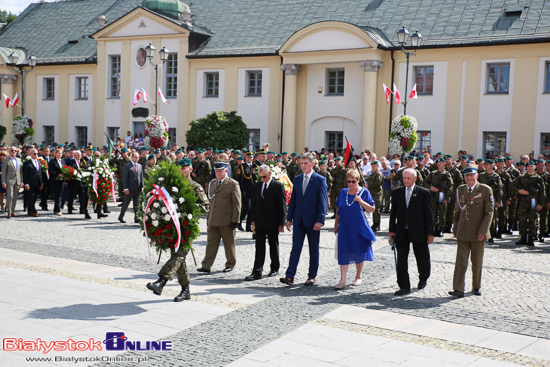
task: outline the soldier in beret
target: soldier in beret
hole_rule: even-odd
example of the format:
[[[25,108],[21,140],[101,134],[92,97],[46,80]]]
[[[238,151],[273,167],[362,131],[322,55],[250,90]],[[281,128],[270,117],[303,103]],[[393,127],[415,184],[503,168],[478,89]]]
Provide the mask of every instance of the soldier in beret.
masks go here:
[[[372,231],[375,232],[380,230],[381,214],[383,203],[383,191],[382,187],[384,180],[384,175],[379,169],[380,162],[377,160],[371,162],[371,172],[366,181],[366,186],[370,193],[375,203],[375,209],[373,213],[373,224]]]
[[[494,242],[494,238],[502,238],[497,236],[496,229],[496,225],[498,217],[498,210],[502,205],[502,198],[503,194],[502,187],[503,187],[501,179],[499,175],[494,172],[494,161],[491,159],[487,159],[484,161],[485,171],[478,174],[478,178],[479,182],[487,185],[491,187],[494,197],[494,212],[492,220],[490,230],[491,236],[486,242]],[[481,161],[478,159],[479,163]],[[478,167],[478,172],[480,171]]]
[[[450,201],[453,190],[453,180],[451,175],[445,169],[445,159],[441,157],[436,159],[436,163],[437,169],[429,174],[424,181],[423,186],[431,191],[431,199],[434,216],[435,236],[439,237],[443,237],[443,229],[446,224],[446,220],[447,206]]]

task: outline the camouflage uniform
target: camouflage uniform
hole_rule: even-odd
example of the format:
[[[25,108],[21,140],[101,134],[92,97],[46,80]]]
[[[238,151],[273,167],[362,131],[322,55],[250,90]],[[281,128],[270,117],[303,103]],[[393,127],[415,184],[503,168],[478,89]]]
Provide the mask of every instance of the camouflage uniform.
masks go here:
[[[487,185],[491,188],[493,192],[494,204],[495,204],[493,216],[490,228],[490,232],[492,237],[494,237],[496,233],[496,226],[498,215],[498,208],[496,208],[496,204],[502,204],[502,193],[503,185],[500,177],[495,171],[490,174],[484,171],[479,175],[478,180],[479,182]],[[493,242],[493,238],[486,240],[489,242]]]
[[[207,159],[203,159],[202,163],[198,159],[192,163],[193,171],[192,171],[196,176],[192,179],[198,183],[204,188],[206,188],[206,183],[210,182],[211,168],[210,164]]]
[[[537,231],[538,211],[532,206],[540,205],[545,206],[546,202],[544,182],[542,178],[537,174],[530,175],[526,173],[513,181],[514,189],[518,197],[518,209],[519,231],[522,238],[515,244],[527,244],[525,236],[529,235],[529,243],[531,244],[536,236]],[[529,195],[523,195],[516,192],[522,189],[528,191]]]
[[[117,171],[116,170],[117,178],[118,194],[119,198],[124,198],[124,191],[122,179],[122,175],[124,166],[132,160],[128,157],[126,158],[120,157],[114,160],[114,166],[116,167]]]
[[[437,192],[430,191],[434,218],[434,225],[437,233],[441,236],[440,232],[447,223],[446,218],[447,208],[453,194],[454,190],[453,180],[451,174],[443,168],[443,171],[436,170],[431,172],[421,184],[429,190],[432,186],[440,190]],[[442,193],[444,197],[440,197]],[[447,203],[443,202],[447,200]]]
[[[287,167],[287,175],[288,175],[291,182],[293,182],[295,177],[300,174],[302,173],[301,170],[300,166],[295,162],[291,162]]]
[[[453,223],[454,213],[456,206],[456,195],[458,187],[464,183],[464,179],[461,171],[455,166],[451,166],[450,168],[444,167],[450,173],[453,180],[453,190],[451,194],[451,199],[447,206],[446,219],[446,224],[445,233],[451,233],[451,228]]]
[[[144,167],[144,180],[146,180],[147,179],[150,172],[156,165],[154,167],[149,164],[151,163],[147,162],[143,167]]]
[[[512,181],[510,175],[506,171],[502,170],[501,172],[496,172],[500,176],[502,184],[502,202],[501,207],[497,208],[498,218],[498,225],[497,238],[500,238],[502,233],[507,233],[506,225],[507,215],[509,207],[506,205],[507,201],[512,202],[512,187],[511,189]]]
[[[333,181],[331,173],[327,170],[321,171],[320,169],[318,173],[319,174],[324,177],[325,177],[327,184],[327,192],[330,193],[333,185]],[[328,213],[329,206],[328,204],[327,207],[327,211]]]
[[[330,202],[331,208],[335,210],[335,204],[339,193],[343,188],[347,186],[346,177],[346,172],[343,166],[339,166],[332,170],[333,185],[330,192]]]
[[[403,186],[403,173],[406,168],[407,167],[401,167],[395,174],[392,180],[392,184],[396,189],[396,187]],[[414,168],[416,170],[417,174],[417,179],[415,183],[420,186],[422,186],[423,182],[423,178],[421,173],[418,169]]]
[[[513,167],[511,167],[505,171],[510,175],[511,180],[511,184],[509,192],[511,202],[508,208],[508,231],[517,230],[517,202],[515,198],[515,191],[513,187],[513,183],[515,179],[517,179],[520,175],[520,171]]]
[[[544,242],[544,238],[548,231],[548,210],[544,204],[543,207],[539,213],[539,238],[540,242]],[[548,195],[548,189],[550,182],[550,175],[546,171],[542,171],[542,173],[536,172],[542,179],[544,183],[545,191],[546,195]]]
[[[375,203],[375,210],[373,213],[373,231],[380,230],[381,214],[383,203],[383,192],[382,187],[384,180],[384,176],[379,170],[375,172],[372,172],[367,179],[366,185]]]

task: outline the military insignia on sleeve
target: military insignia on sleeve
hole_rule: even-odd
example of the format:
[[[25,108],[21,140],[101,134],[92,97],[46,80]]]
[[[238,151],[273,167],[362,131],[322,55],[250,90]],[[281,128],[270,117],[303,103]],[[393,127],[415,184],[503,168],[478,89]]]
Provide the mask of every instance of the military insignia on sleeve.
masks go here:
[[[494,202],[494,200],[493,195],[490,195],[490,201],[493,202]]]
[[[239,167],[236,171],[237,171],[237,174],[241,174],[241,171]]]

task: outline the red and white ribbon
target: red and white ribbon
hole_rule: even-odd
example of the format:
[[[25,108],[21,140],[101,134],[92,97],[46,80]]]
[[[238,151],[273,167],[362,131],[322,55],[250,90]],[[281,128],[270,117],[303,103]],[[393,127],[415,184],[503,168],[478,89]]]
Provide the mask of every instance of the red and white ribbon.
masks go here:
[[[113,201],[115,205],[117,204],[116,200],[115,189],[115,183],[114,178],[112,172],[109,171],[109,173],[111,180],[111,191],[113,199]]]
[[[96,197],[98,197],[97,184],[97,176],[98,178],[97,172],[97,168],[95,171],[94,169],[94,174],[93,178],[92,187],[96,195]]]
[[[179,221],[177,217],[176,208],[168,192],[164,187],[160,187],[157,185],[153,185],[154,189],[150,192],[152,195],[149,199],[146,206],[143,219],[143,224],[145,231],[146,238],[148,246],[149,258],[151,263],[150,247],[147,230],[146,223],[146,217],[150,206],[156,198],[160,198],[164,204],[168,211],[173,221],[177,231],[177,240],[174,246],[175,253],[177,253],[180,244],[181,232],[180,225]]]

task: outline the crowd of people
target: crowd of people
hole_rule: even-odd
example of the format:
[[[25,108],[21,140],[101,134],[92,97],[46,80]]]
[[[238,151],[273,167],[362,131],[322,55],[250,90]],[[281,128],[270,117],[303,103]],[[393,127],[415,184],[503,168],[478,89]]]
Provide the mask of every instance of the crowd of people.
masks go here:
[[[149,149],[143,146],[143,138],[129,134],[114,147],[77,147],[67,144],[0,147],[0,203],[8,218],[17,217],[17,197],[23,191],[23,209],[29,216],[38,217],[37,204],[44,211],[48,211],[48,204],[52,202],[54,215],[61,216],[66,205],[68,214],[76,214],[75,199],[79,201],[79,213],[90,219],[88,189],[84,184],[67,175],[66,166],[78,171],[90,165],[95,158],[107,159],[114,173],[119,204],[122,208],[118,219],[122,224],[129,204],[133,202],[135,223],[138,202],[149,173],[163,160],[179,166],[184,176],[195,185],[201,207],[207,214],[208,224],[206,253],[198,272],[210,273],[222,239],[226,257],[224,272],[231,272],[236,265],[235,230],[251,232],[256,242],[256,253],[252,271],[245,281],[262,279],[266,253],[266,239],[269,246],[270,262],[269,277],[278,275],[280,268],[278,237],[285,229],[292,232],[292,249],[287,270],[280,282],[293,285],[304,241],[307,236],[310,261],[306,286],[315,284],[319,262],[320,231],[330,210],[335,221],[334,231],[337,235],[336,257],[341,270],[341,278],[335,289],[345,288],[349,264],[357,265],[354,286],[361,285],[363,262],[373,260],[372,246],[380,229],[382,213],[390,213],[389,235],[397,252],[398,296],[410,293],[407,259],[412,242],[419,272],[419,289],[424,288],[430,275],[429,244],[445,233],[452,233],[458,240],[453,296],[464,296],[464,277],[470,252],[474,272],[473,293],[480,295],[483,248],[486,242],[492,242],[519,230],[519,239],[515,244],[534,246],[536,241],[543,243],[548,236],[550,201],[550,160],[524,155],[516,163],[510,156],[475,159],[462,150],[457,156],[426,151],[416,156],[382,156],[366,151],[354,156],[344,152],[310,151],[307,147],[302,154],[271,151],[267,143],[258,151],[244,150],[180,147]],[[171,259],[159,274],[159,280],[146,286],[158,295],[176,272],[183,291],[175,300],[190,299],[189,278],[185,264],[185,255],[172,253]],[[99,219],[105,217],[110,211],[106,202],[94,208]],[[283,175],[293,184],[290,191],[281,179]]]

